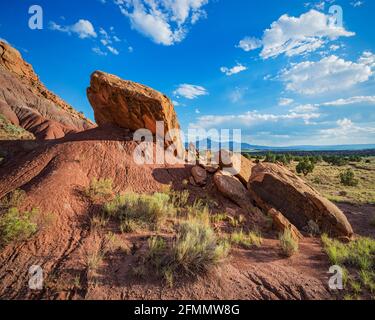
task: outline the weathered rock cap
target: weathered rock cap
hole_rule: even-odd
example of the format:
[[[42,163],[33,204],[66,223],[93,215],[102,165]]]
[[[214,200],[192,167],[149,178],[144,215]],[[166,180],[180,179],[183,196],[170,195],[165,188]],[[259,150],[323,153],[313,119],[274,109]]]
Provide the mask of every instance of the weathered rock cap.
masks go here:
[[[147,129],[151,131],[154,136],[157,132],[156,122],[160,121],[164,123],[165,134],[172,130],[181,130],[174,107],[171,101],[168,97],[157,91],[141,84],[119,78],[120,77],[99,71],[92,73],[90,86],[87,90],[87,96],[94,110],[95,120],[99,126],[110,124],[136,131],[139,129]],[[176,147],[179,151],[183,151],[180,134],[175,132],[175,138],[174,142]],[[172,143],[166,144],[171,145]]]
[[[308,225],[309,221],[313,221],[319,226],[320,231],[336,237],[346,237],[351,238],[353,235],[353,230],[344,213],[335,205],[323,197],[314,189],[308,185],[300,178],[284,167],[275,164],[267,163],[262,163],[253,167],[251,177],[248,183],[248,189],[253,200],[266,212],[273,208],[279,211],[294,225],[300,230],[304,230]]]

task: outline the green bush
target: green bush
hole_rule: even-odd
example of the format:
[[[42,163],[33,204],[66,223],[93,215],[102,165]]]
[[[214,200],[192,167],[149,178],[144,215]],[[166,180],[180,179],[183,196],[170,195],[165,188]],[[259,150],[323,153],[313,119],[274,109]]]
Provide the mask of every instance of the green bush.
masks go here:
[[[10,208],[4,215],[0,217],[0,242],[2,245],[6,245],[12,242],[17,242],[24,241],[28,239],[37,232],[38,228],[37,223],[34,222],[38,214],[38,210],[35,209],[29,212],[22,212],[15,208]]]
[[[264,162],[269,163],[276,163],[276,155],[271,153],[267,153],[266,157],[264,161]]]
[[[314,163],[313,163],[307,158],[305,158],[301,161],[300,161],[296,168],[297,173],[301,174],[302,173],[306,176],[314,171],[315,167]]]
[[[285,229],[284,233],[280,234],[279,237],[280,244],[283,254],[284,254],[288,257],[290,257],[297,253],[299,249],[299,242],[294,239],[290,230],[289,229]]]
[[[345,186],[351,186],[353,187],[358,185],[358,180],[355,179],[355,174],[353,170],[349,169],[344,172],[340,174],[341,185],[342,184]]]

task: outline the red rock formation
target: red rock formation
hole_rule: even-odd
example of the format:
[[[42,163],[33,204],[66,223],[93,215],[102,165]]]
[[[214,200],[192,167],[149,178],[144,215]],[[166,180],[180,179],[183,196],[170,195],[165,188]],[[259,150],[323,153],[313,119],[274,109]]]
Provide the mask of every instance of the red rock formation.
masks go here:
[[[60,138],[71,132],[77,132],[95,127],[95,125],[50,91],[40,82],[31,65],[24,61],[20,53],[9,45],[4,42],[0,41],[0,113],[14,125],[19,126],[35,135],[39,139],[51,139]]]

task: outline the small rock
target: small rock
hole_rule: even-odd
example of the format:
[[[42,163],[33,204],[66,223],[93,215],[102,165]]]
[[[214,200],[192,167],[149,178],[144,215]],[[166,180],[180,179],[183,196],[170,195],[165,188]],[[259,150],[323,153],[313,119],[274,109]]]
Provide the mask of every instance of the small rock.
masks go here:
[[[192,168],[191,172],[195,182],[197,185],[202,186],[206,185],[207,181],[207,174],[206,170],[199,166],[196,166]]]

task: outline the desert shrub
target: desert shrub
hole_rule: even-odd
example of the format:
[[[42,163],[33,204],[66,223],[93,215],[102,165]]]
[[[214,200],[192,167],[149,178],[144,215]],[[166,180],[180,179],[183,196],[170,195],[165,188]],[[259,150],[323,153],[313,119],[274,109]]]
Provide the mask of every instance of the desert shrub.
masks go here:
[[[0,217],[0,245],[6,245],[12,242],[24,241],[28,239],[36,233],[38,229],[37,223],[35,223],[36,216],[40,213],[35,209],[29,212],[22,212],[17,208],[10,208],[5,214]]]
[[[91,218],[90,225],[91,231],[97,231],[106,227],[108,223],[108,218],[103,215],[104,214],[98,214],[100,215],[95,215]]]
[[[342,156],[324,156],[323,159],[324,161],[333,166],[344,166],[348,164],[349,163],[348,159]]]
[[[185,191],[174,191],[170,193],[171,202],[175,208],[183,208],[187,206],[189,199],[190,195],[188,190],[183,190]]]
[[[200,222],[199,220],[191,220],[182,222],[179,228],[176,240],[172,247],[171,254],[171,259],[170,263],[175,270],[180,270],[190,274],[196,274],[207,271],[211,267],[217,264],[228,255],[230,247],[228,243],[225,242],[219,243],[214,232],[210,226]]]
[[[86,269],[89,275],[90,274],[95,273],[102,264],[106,253],[106,250],[105,241],[100,241],[96,242],[92,242],[90,248],[87,248],[83,250],[83,262]]]
[[[276,161],[276,155],[271,153],[267,153],[266,157],[265,158],[264,162],[269,163],[275,163]]]
[[[261,233],[258,231],[252,231],[247,234],[245,234],[242,230],[238,232],[234,232],[231,236],[231,242],[237,245],[239,245],[248,248],[255,246],[256,247],[261,247],[263,241]]]
[[[150,228],[154,230],[158,228],[167,216],[174,216],[176,213],[176,209],[171,203],[169,195],[164,193],[156,193],[152,195],[143,195],[132,193],[126,193],[128,194],[116,196],[115,199],[104,205],[104,212],[109,216],[118,218],[121,222],[121,227],[129,227],[139,229]],[[133,232],[129,230],[128,232]]]
[[[351,187],[357,186],[359,182],[355,178],[355,174],[353,170],[349,169],[340,174],[340,178],[341,184],[343,184],[345,186],[353,186]]]
[[[220,242],[217,238],[213,230],[209,224],[203,223],[198,219],[190,219],[181,222],[178,228],[176,238],[169,248],[163,239],[159,237],[154,237],[149,240],[149,252],[145,261],[161,274],[169,285],[171,285],[175,276],[181,273],[185,275],[195,276],[205,272],[228,256],[230,248],[230,245],[226,242]]]
[[[277,155],[276,158],[276,162],[279,162],[285,165],[289,164],[290,163],[287,158],[286,155],[282,154],[283,155]]]
[[[360,162],[362,161],[362,157],[357,155],[353,155],[349,157],[349,161],[352,162]]]
[[[112,179],[98,179],[94,178],[91,182],[89,186],[85,191],[86,196],[90,198],[93,201],[100,201],[109,199],[113,194],[113,183]]]
[[[296,167],[296,169],[297,173],[301,174],[302,173],[306,176],[314,171],[315,167],[315,166],[308,158],[304,158],[303,160],[299,162],[299,163]]]
[[[20,189],[16,189],[16,190],[10,193],[3,198],[0,202],[0,206],[2,209],[17,208],[23,203],[26,197],[26,192]]]
[[[285,256],[290,257],[297,253],[299,249],[299,245],[298,241],[294,239],[290,230],[289,229],[285,229],[285,231],[281,234],[279,236],[280,245],[283,253]]]

